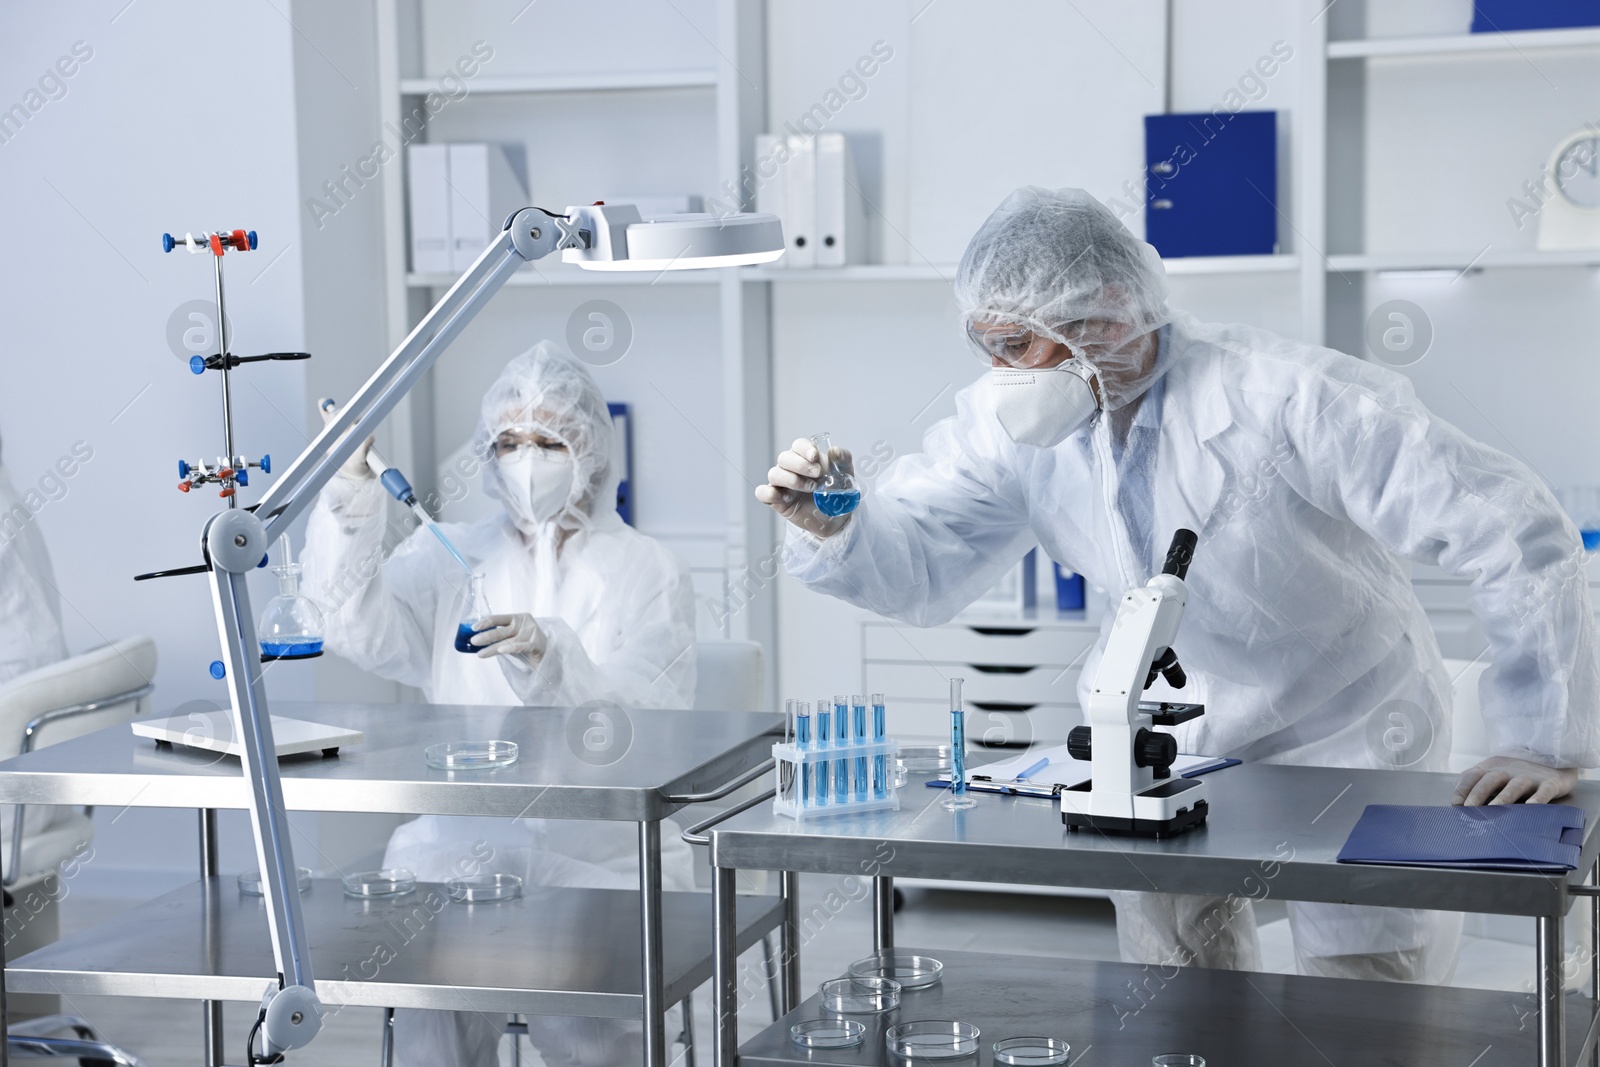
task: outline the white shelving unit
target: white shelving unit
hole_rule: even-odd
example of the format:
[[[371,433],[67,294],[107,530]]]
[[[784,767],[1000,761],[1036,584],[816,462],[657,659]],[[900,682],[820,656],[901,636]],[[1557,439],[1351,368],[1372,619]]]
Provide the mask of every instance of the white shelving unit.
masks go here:
[[[735,270],[634,273],[584,272],[552,258],[521,270],[506,283],[520,294],[503,294],[484,315],[488,318],[502,302],[540,301],[538,289],[558,290],[568,299],[583,288],[620,295],[660,287],[714,294],[715,322],[704,343],[720,350],[718,381],[703,387],[720,392],[721,436],[707,442],[731,467],[705,472],[696,488],[712,511],[719,483],[724,520],[717,535],[666,541],[688,558],[701,602],[723,598],[722,610],[702,610],[701,638],[707,638],[707,617],[720,621],[720,636],[758,640],[773,648],[774,617],[770,593],[730,604],[730,575],[742,574],[772,551],[772,520],[753,499],[741,471],[766,469],[770,436],[770,363],[765,287],[744,285]],[[509,74],[486,70],[470,79],[467,97],[449,103],[452,121],[468,115],[479,139],[493,139],[505,124],[595,107],[596,94],[605,94],[604,108],[638,108],[656,116],[663,97],[710,119],[706,187],[683,190],[710,196],[736,185],[765,119],[765,5],[734,0],[713,0],[715,32],[694,31],[714,66],[639,71],[560,71],[561,55],[550,56],[552,70]],[[423,18],[471,19],[484,13],[466,4],[459,9],[429,0],[379,0],[377,17],[383,121],[394,129],[425,95],[440,90],[438,72],[421,69],[426,51]],[[397,345],[455,278],[410,271],[404,166],[383,170],[389,340]],[[390,430],[419,490],[432,487],[433,473],[450,444],[435,437],[435,386],[424,382],[391,419]],[[545,4],[526,12],[529,22],[515,27],[495,22],[495,46],[512,43],[541,19],[558,42],[580,31],[586,11],[572,4]],[[636,402],[634,418],[635,479],[642,450],[665,455],[677,442],[661,439],[666,418],[642,419]],[[609,191],[646,191],[631,184],[648,158],[648,145],[625,145]],[[528,144],[531,180],[552,146]],[[703,379],[703,371],[680,371],[658,367],[664,377]],[[670,5],[663,10],[684,21],[703,13]],[[526,133],[505,127],[504,141],[524,141]],[[551,142],[584,151],[569,135]],[[639,518],[641,530],[653,534],[647,514]],[[525,56],[507,61],[538,67]]]

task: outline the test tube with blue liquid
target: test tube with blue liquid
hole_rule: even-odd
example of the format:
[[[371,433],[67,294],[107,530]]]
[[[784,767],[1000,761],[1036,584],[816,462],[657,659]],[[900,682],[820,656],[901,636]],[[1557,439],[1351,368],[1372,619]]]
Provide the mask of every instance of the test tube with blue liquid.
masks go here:
[[[857,745],[864,745],[868,738],[865,700],[862,695],[858,694],[852,696],[851,708],[853,737]],[[854,766],[854,798],[857,802],[868,800],[868,761],[865,755],[855,757]]]
[[[947,797],[942,803],[947,810],[962,810],[976,806],[977,801],[968,794],[965,766],[965,727],[962,695],[963,679],[952,677],[950,687],[950,719],[951,741],[951,781]]]
[[[841,749],[849,748],[850,740],[850,709],[845,695],[837,693],[834,697],[835,745]],[[839,803],[847,802],[851,799],[850,778],[851,759],[842,757],[833,761],[834,765],[834,796]]]
[[[833,448],[828,433],[822,433],[809,438],[817,449],[822,473],[813,494],[814,504],[825,516],[838,517],[852,512],[860,503],[861,493],[853,477],[845,468],[842,461],[842,452]]]
[[[812,743],[810,703],[801,701],[796,704],[795,729],[796,747],[802,751],[810,750]],[[800,807],[811,807],[813,802],[811,771],[809,767],[801,764],[798,786],[800,793]]]
[[[880,754],[873,757],[873,799],[885,799],[888,794],[888,759],[886,754]],[[872,740],[883,741],[886,737],[886,704],[884,694],[876,693],[871,695],[872,711]]]
[[[819,698],[816,704],[816,748],[823,749],[831,747],[831,702],[826,698]],[[826,806],[829,802],[831,770],[831,760],[822,760],[815,763],[815,779],[814,788],[815,802],[817,806]]]

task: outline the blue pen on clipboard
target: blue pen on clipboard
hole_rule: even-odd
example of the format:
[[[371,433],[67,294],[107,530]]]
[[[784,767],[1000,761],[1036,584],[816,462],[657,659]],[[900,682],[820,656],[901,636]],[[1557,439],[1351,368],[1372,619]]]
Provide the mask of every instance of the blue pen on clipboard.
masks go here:
[[[1033,775],[1046,768],[1051,762],[1049,757],[1045,757],[1015,776],[1015,781],[1024,781],[1030,779]]]

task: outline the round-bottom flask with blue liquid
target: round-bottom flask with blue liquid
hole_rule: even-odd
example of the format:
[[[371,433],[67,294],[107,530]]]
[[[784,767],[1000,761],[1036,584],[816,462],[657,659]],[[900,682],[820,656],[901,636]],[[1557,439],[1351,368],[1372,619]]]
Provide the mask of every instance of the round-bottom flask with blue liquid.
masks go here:
[[[813,493],[813,501],[818,510],[828,517],[837,517],[851,513],[860,504],[861,494],[852,474],[844,467],[842,451],[832,448],[829,434],[823,433],[811,437],[812,444],[817,448],[824,473]]]

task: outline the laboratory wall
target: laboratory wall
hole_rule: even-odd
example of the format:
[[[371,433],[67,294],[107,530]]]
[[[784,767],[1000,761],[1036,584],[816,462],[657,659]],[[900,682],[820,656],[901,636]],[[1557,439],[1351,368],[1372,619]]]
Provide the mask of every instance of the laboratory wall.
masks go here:
[[[161,234],[239,227],[258,231],[259,249],[224,262],[230,335],[237,353],[311,350],[314,360],[247,366],[234,373],[233,406],[237,448],[289,461],[308,441],[314,392],[348,390],[383,351],[381,294],[362,265],[372,250],[377,197],[357,198],[322,230],[306,223],[304,187],[315,188],[370,147],[376,120],[353,136],[350,117],[372,107],[372,5],[242,5],[108,2],[0,7],[0,97],[9,105],[39,90],[45,102],[0,141],[0,195],[9,206],[0,233],[0,269],[8,307],[0,322],[0,456],[20,493],[38,489],[45,501],[34,516],[53,558],[69,648],[74,654],[127,635],[146,634],[159,644],[154,705],[161,714],[219,705],[227,696],[207,668],[220,650],[205,576],[134,582],[135,574],[198,563],[203,523],[223,505],[214,487],[179,493],[177,462],[223,454],[219,376],[191,374],[184,331],[208,331],[214,303],[212,256],[162,252]],[[191,875],[198,860],[195,815],[188,810],[98,808],[94,858],[78,874],[80,888],[136,894]],[[383,828],[297,815],[297,845],[321,869],[381,846]],[[310,700],[317,691],[313,667],[283,663],[268,669],[267,690],[275,701]],[[246,817],[229,811],[222,819],[222,867],[232,872],[255,864]],[[47,475],[77,446],[92,455],[59,490]],[[270,574],[251,578],[257,610],[276,592]],[[240,498],[253,503],[270,479],[257,477]]]

